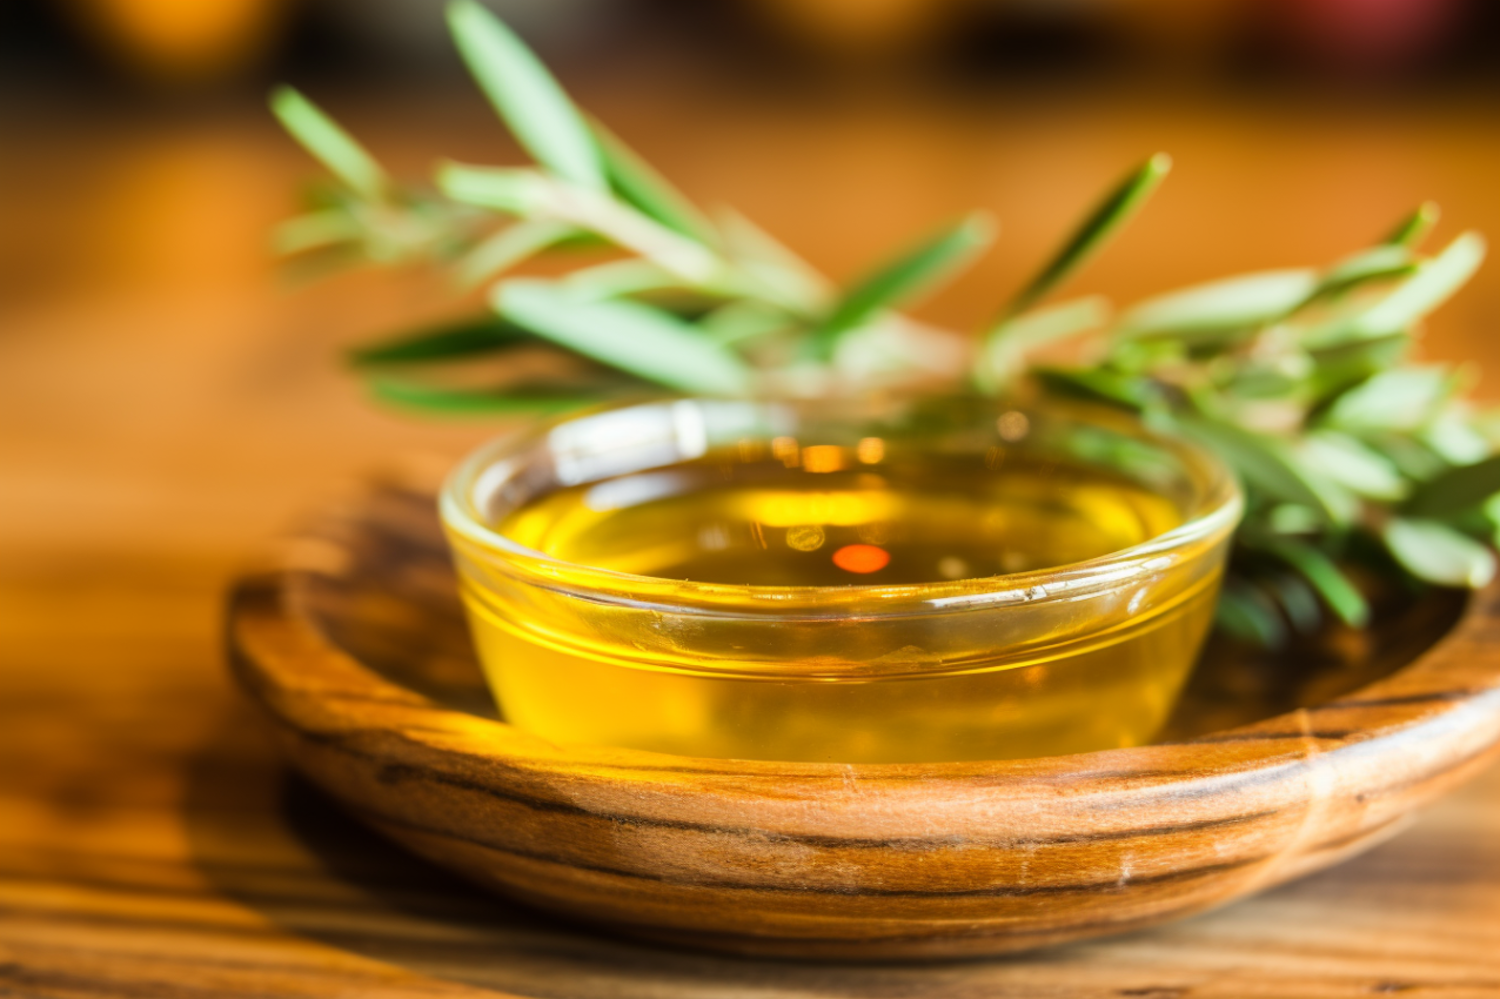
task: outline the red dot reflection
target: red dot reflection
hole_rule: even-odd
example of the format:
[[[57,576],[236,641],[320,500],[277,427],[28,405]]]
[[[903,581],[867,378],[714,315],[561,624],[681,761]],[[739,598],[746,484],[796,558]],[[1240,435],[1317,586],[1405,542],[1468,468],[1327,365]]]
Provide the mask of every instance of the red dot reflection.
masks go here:
[[[882,548],[866,544],[852,544],[841,547],[833,553],[832,560],[837,567],[849,572],[863,574],[873,573],[884,568],[890,561],[890,554]]]

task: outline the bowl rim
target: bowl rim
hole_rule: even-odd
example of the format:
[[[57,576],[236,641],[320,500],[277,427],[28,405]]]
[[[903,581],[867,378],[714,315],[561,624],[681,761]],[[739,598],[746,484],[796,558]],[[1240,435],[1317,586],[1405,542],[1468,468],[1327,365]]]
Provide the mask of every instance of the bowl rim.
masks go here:
[[[835,585],[779,586],[690,581],[622,572],[557,558],[512,540],[485,524],[477,492],[491,493],[510,479],[494,473],[511,454],[538,442],[557,427],[582,419],[644,407],[732,403],[801,407],[828,406],[828,401],[768,400],[725,400],[690,397],[608,405],[541,420],[493,439],[471,452],[446,478],[439,493],[439,516],[454,548],[466,542],[465,554],[531,584],[601,603],[726,617],[849,618],[867,620],[949,613],[1077,599],[1104,590],[1121,588],[1209,550],[1237,527],[1245,502],[1236,474],[1215,453],[1184,438],[1162,433],[1128,414],[1051,399],[1022,406],[993,401],[996,417],[1017,408],[1094,426],[1129,426],[1137,437],[1165,448],[1204,477],[1203,495],[1194,514],[1178,526],[1135,545],[1087,560],[1023,572],[909,584],[848,583]]]

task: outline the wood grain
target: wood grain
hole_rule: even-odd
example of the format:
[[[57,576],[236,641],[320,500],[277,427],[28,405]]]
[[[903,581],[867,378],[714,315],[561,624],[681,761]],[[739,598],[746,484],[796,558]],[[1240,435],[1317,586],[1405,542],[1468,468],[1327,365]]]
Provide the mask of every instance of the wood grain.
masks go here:
[[[890,765],[795,764],[697,759],[607,748],[552,745],[512,728],[481,708],[431,496],[386,487],[346,505],[292,541],[280,570],[248,579],[235,591],[228,624],[231,655],[241,682],[274,723],[291,762],[368,824],[424,856],[528,904],[642,937],[735,953],[834,958],[947,957],[1015,951],[1147,926],[1217,906],[1346,858],[1395,832],[1415,809],[1475,773],[1496,752],[1500,714],[1500,586],[1481,594],[1437,643],[1388,677],[1327,702],[1180,742],[1074,756],[982,763]]]

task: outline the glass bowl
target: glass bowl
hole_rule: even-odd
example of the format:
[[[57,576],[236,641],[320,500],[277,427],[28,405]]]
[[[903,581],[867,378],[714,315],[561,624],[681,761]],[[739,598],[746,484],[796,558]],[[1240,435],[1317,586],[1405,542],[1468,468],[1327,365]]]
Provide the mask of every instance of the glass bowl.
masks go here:
[[[541,423],[481,448],[457,469],[444,487],[440,505],[481,664],[506,721],[556,744],[601,744],[701,757],[854,763],[980,760],[1054,755],[1141,744],[1152,739],[1172,709],[1212,618],[1226,551],[1243,502],[1233,476],[1215,456],[1113,413],[1050,401],[1020,409],[979,398],[800,403],[688,399],[634,404]],[[732,581],[715,562],[746,529],[760,544],[736,564],[753,582]],[[679,579],[648,572],[668,549],[682,553],[671,565],[711,567]],[[745,487],[729,503],[707,500],[732,481]]]

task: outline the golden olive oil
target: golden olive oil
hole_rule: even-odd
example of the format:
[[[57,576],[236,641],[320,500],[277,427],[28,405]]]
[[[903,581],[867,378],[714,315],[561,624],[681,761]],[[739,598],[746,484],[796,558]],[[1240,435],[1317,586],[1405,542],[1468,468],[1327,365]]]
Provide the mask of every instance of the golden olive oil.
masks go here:
[[[914,584],[1015,573],[1088,560],[1141,543],[1178,525],[1182,517],[1170,501],[1123,479],[1067,466],[1014,459],[996,470],[975,469],[969,461],[927,462],[876,471],[855,469],[816,472],[779,463],[696,462],[557,491],[514,513],[498,526],[500,533],[530,548],[565,561],[639,575],[703,582],[775,587]]]
[[[887,456],[876,439],[853,446],[802,446],[781,439],[711,452],[703,458],[549,491],[488,525],[512,541],[567,563],[658,579],[759,588],[761,604],[806,587],[873,587],[867,609],[830,624],[800,618],[777,627],[739,628],[734,615],[683,624],[643,604],[634,610],[557,595],[544,586],[484,594],[466,577],[465,592],[485,668],[507,720],[553,742],[604,744],[699,756],[849,762],[915,762],[1038,756],[1140,744],[1159,730],[1175,700],[1211,618],[1217,571],[1167,565],[1110,607],[1115,623],[1092,635],[1078,615],[1098,612],[1095,604],[1054,599],[1044,613],[998,605],[958,622],[937,613],[860,621],[860,613],[880,616],[886,593],[911,595],[914,587],[1028,572],[1087,561],[1140,544],[1183,523],[1184,513],[1172,499],[1111,471],[994,447],[982,454]],[[814,641],[812,628],[841,626],[836,656]],[[962,635],[960,654],[930,655]]]

